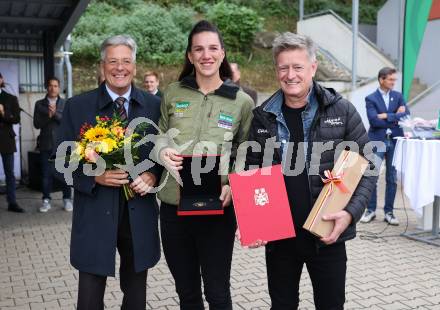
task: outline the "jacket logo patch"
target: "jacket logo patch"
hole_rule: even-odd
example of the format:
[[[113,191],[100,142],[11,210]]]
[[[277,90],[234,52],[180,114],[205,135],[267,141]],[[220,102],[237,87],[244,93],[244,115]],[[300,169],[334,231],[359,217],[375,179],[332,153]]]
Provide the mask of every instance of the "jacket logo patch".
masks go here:
[[[177,102],[175,106],[174,116],[177,117],[183,117],[185,112],[188,108],[190,104],[190,102]]]
[[[220,113],[219,116],[218,123],[218,127],[226,129],[231,130],[233,126],[233,117],[224,113]]]
[[[259,128],[258,130],[257,128],[257,133],[260,134],[264,134],[268,133],[268,130],[267,129]]]
[[[327,119],[323,120],[323,123],[328,126],[340,126],[344,125],[344,121],[343,120],[341,117],[328,117]]]

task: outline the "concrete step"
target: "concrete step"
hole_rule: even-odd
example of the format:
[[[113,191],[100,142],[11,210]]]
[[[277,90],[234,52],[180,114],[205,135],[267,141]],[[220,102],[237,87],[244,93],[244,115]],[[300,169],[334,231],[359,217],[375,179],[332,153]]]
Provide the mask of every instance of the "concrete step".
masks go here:
[[[421,93],[427,89],[428,87],[427,85],[421,82],[419,78],[414,78],[412,82],[412,84],[409,96],[409,100],[413,99],[414,98]]]

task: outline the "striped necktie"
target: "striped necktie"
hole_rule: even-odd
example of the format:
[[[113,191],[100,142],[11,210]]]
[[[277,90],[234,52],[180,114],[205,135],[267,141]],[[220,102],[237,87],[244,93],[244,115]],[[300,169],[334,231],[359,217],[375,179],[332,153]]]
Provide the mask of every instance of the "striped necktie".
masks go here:
[[[117,113],[122,121],[126,121],[127,119],[127,113],[125,109],[124,104],[126,99],[123,97],[118,97],[115,101],[115,109]]]

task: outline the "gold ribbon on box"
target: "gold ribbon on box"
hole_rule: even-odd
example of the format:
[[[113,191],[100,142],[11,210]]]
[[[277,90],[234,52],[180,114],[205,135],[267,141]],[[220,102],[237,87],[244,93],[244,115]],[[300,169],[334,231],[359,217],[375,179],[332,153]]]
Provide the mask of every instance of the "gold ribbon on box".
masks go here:
[[[342,163],[338,170],[335,174],[329,170],[325,170],[324,173],[325,178],[320,177],[324,184],[329,184],[323,197],[318,206],[318,212],[316,212],[310,225],[310,228],[314,226],[316,220],[317,220],[318,216],[321,212],[321,210],[327,206],[329,201],[329,197],[331,196],[334,190],[335,185],[342,193],[348,193],[350,192],[343,182],[344,175],[343,171],[348,161],[348,160],[350,154],[347,150],[344,155]]]

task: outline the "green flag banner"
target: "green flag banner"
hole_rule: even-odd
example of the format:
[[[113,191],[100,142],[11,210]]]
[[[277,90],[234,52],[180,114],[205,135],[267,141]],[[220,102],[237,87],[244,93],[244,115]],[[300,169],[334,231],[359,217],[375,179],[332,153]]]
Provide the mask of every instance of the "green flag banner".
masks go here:
[[[408,100],[418,56],[419,50],[421,45],[432,4],[432,0],[406,0],[405,7],[404,32],[403,51],[403,78],[402,89],[403,95],[406,101]]]

